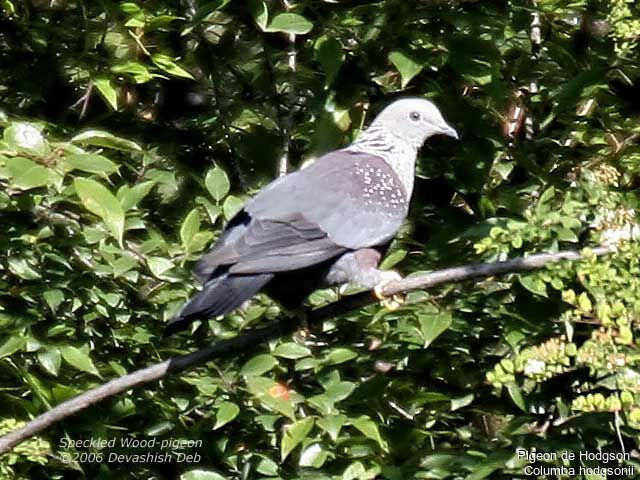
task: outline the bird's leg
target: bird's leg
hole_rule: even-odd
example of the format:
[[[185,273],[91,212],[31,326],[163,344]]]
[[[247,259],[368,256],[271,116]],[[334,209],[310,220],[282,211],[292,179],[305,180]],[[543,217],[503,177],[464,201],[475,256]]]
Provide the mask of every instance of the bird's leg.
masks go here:
[[[331,268],[327,276],[328,281],[335,284],[348,282],[356,284],[369,289],[373,289],[374,294],[388,310],[395,310],[404,302],[404,298],[400,295],[393,295],[387,298],[382,292],[386,285],[402,278],[397,272],[388,270],[381,270],[377,268],[381,259],[381,255],[379,251],[371,248],[366,248],[344,254]]]

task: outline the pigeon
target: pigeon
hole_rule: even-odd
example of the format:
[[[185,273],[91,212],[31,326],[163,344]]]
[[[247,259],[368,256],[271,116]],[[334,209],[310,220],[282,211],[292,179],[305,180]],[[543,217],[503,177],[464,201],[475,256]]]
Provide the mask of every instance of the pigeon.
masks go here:
[[[438,108],[431,101],[421,98],[401,98],[386,106],[366,129],[347,147],[325,154],[306,167],[278,178],[263,188],[231,219],[211,250],[196,263],[194,274],[204,287],[190,299],[166,327],[165,336],[184,329],[195,320],[204,320],[231,312],[262,290],[286,309],[298,309],[311,292],[320,287],[351,283],[371,290],[381,299],[383,286],[401,278],[397,272],[377,269],[380,259],[406,218],[414,183],[415,164],[418,151],[426,139],[434,135],[445,135],[458,139],[458,133],[444,119]]]

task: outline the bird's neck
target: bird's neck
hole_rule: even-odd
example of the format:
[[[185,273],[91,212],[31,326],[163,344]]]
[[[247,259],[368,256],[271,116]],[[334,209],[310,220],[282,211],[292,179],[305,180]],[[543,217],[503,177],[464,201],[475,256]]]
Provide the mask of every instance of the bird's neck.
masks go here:
[[[394,170],[402,184],[409,198],[412,193],[414,183],[415,169],[418,147],[412,145],[404,139],[385,129],[373,126],[362,132],[352,144],[345,149],[360,152],[375,155],[381,158]]]

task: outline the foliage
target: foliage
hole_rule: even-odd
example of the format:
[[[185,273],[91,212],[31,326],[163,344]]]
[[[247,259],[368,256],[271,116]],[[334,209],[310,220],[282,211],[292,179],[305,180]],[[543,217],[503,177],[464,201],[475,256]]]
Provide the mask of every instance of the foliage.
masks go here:
[[[304,159],[346,143],[394,95],[425,95],[434,99],[462,135],[460,143],[435,138],[422,152],[410,218],[385,262],[407,273],[466,263],[496,260],[534,252],[620,243],[615,255],[410,294],[406,305],[393,313],[374,305],[283,338],[103,402],[55,426],[0,459],[0,474],[10,478],[270,478],[299,479],[514,478],[529,464],[516,451],[637,452],[640,428],[638,239],[639,132],[638,7],[630,1],[447,1],[379,0],[368,2],[184,1],[104,2],[2,0],[0,19],[0,218],[4,227],[0,235],[0,370],[2,434],[62,401],[100,383],[282,315],[280,308],[263,295],[236,313],[195,326],[190,334],[162,340],[161,329],[194,290],[189,269],[251,193],[274,176],[283,150],[294,168]],[[321,290],[309,299],[315,307],[335,300],[344,292]],[[559,459],[536,462],[535,466],[561,467]],[[596,466],[602,463],[577,459],[570,466]],[[640,467],[636,456],[614,465]],[[296,46],[295,71],[290,68],[292,38]],[[172,462],[142,457],[170,453]]]

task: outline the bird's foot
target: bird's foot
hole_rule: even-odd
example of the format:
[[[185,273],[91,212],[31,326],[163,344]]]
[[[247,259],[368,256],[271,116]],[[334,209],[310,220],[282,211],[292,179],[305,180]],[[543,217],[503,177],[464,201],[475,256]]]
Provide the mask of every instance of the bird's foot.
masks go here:
[[[373,290],[374,295],[388,311],[396,311],[405,301],[404,295],[399,294],[395,294],[388,297],[383,294],[383,290],[388,284],[402,280],[402,276],[398,272],[390,270],[380,271],[380,280]]]

